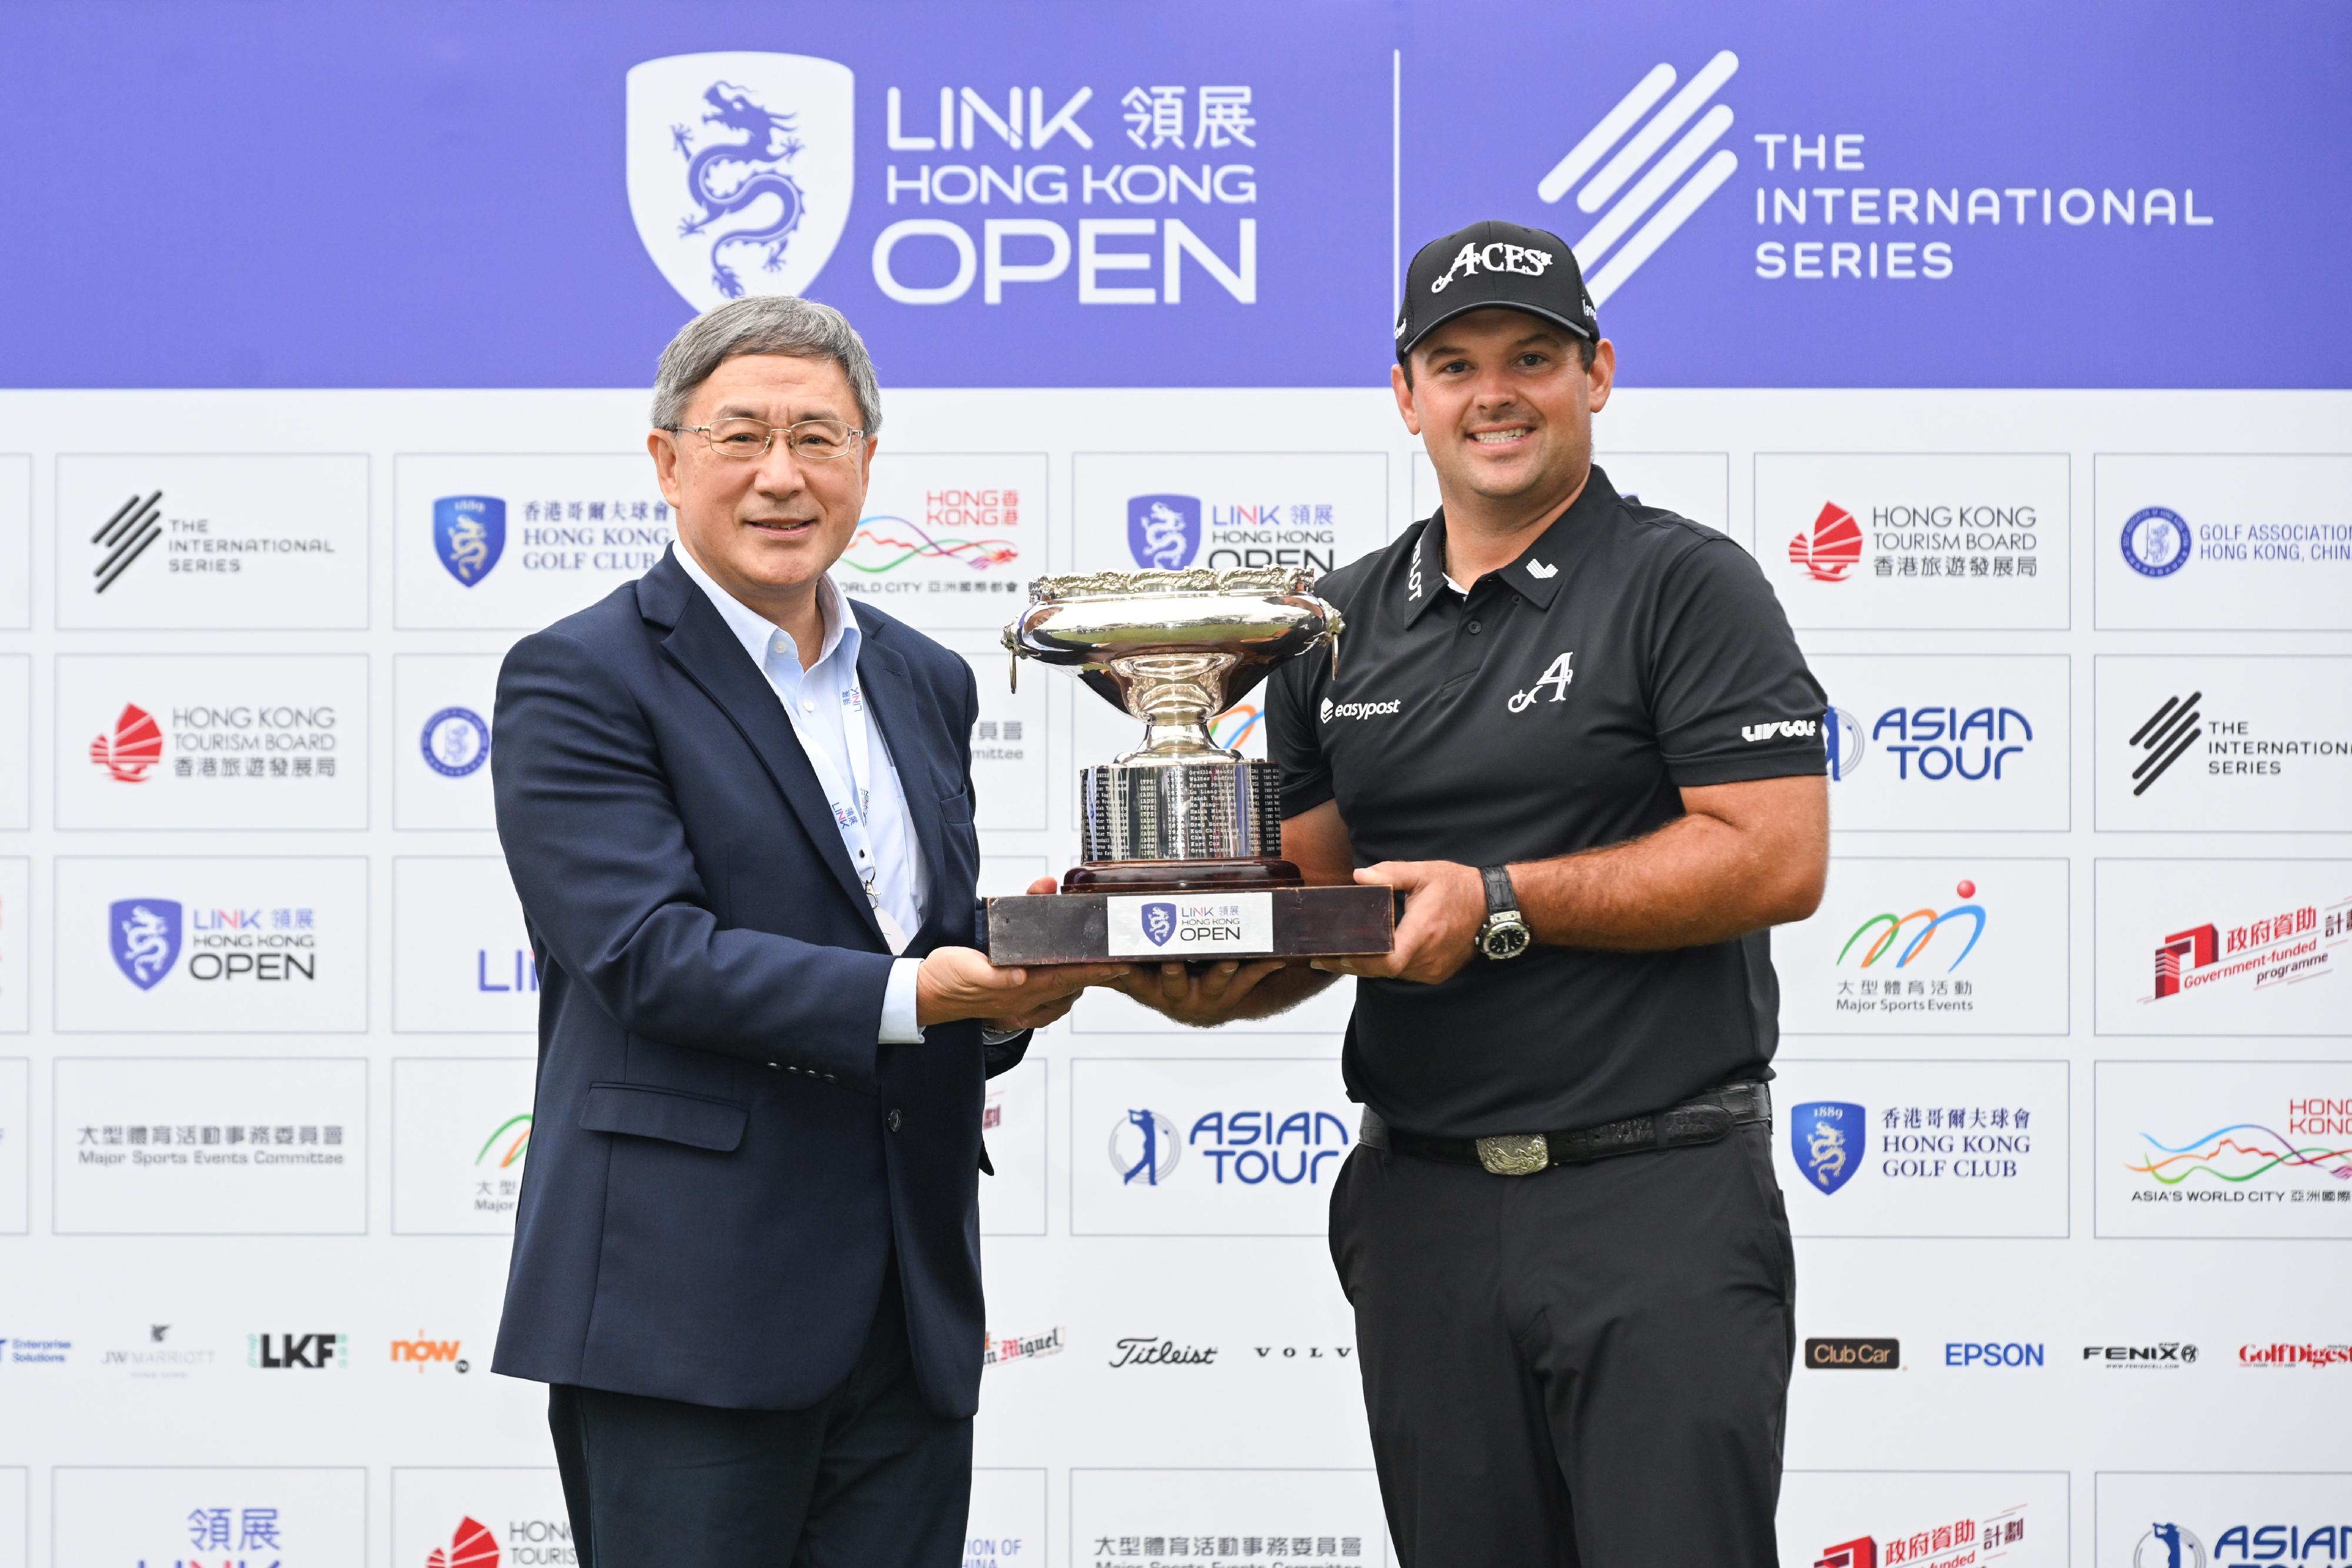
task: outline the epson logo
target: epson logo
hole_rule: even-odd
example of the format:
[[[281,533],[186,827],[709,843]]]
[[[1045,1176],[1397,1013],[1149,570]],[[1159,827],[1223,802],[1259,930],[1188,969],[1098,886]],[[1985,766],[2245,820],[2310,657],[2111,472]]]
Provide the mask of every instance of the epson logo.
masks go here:
[[[1748,744],[1778,737],[1810,738],[1820,733],[1821,721],[1812,719],[1795,719],[1745,725],[1742,729],[1743,737]]]
[[[1362,702],[1338,704],[1327,697],[1322,700],[1319,712],[1321,721],[1327,723],[1339,719],[1357,719],[1396,715],[1401,711],[1402,699],[1375,703]]]

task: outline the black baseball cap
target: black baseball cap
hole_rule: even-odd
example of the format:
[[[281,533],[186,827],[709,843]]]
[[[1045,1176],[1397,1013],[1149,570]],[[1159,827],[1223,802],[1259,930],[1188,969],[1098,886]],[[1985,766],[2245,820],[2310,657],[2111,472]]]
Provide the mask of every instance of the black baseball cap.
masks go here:
[[[1496,307],[1519,310],[1544,319],[1588,340],[1598,341],[1597,314],[1570,246],[1551,232],[1496,220],[1477,223],[1423,246],[1411,263],[1395,327],[1396,353],[1401,363],[1419,341],[1442,323],[1472,310]]]

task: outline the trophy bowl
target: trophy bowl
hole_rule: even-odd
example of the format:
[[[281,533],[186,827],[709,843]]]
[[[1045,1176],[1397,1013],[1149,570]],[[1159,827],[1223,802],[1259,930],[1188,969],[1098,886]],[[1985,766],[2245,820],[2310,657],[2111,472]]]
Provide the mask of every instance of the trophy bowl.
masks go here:
[[[1281,857],[1281,805],[1277,768],[1215,744],[1209,722],[1257,686],[1278,663],[1328,646],[1336,670],[1342,616],[1312,592],[1312,576],[1285,569],[1107,571],[1037,580],[1028,609],[1003,632],[1016,685],[1022,659],[1059,665],[1144,726],[1142,745],[1108,762],[1080,769],[1081,862],[1064,877],[1062,895],[988,899],[990,956],[1003,964],[1118,956],[1320,956],[1389,950],[1394,905],[1383,888],[1305,887],[1297,866]]]

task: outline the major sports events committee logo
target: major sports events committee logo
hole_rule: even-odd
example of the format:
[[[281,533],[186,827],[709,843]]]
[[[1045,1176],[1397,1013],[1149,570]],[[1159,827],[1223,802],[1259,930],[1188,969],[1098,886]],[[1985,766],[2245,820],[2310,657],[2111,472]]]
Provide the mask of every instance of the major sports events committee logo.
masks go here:
[[[419,737],[423,758],[434,771],[446,778],[463,778],[477,772],[488,759],[491,744],[489,726],[479,715],[461,706],[440,708],[427,719]]]
[[[1717,52],[1676,92],[1677,71],[1663,61],[1639,80],[1537,183],[1537,194],[1545,204],[1557,204],[1572,193],[1578,212],[1600,216],[1570,243],[1595,306],[1603,303],[1730,178],[1738,162],[1728,147],[1709,152],[1734,122],[1730,106],[1708,102],[1740,67],[1733,51]]]
[[[831,60],[794,54],[738,51],[675,56],[639,63],[626,76],[626,186],[632,215],[650,258],[677,290],[700,310],[748,295],[801,295],[821,272],[843,235],[853,194],[855,80],[850,68]]]
[[[163,731],[152,714],[134,704],[125,704],[112,729],[92,739],[89,758],[117,782],[142,783],[162,758],[164,747]]]
[[[455,580],[468,589],[482,580],[498,563],[505,549],[507,535],[507,507],[503,498],[486,496],[456,496],[436,498],[434,503],[433,542],[439,561]]]

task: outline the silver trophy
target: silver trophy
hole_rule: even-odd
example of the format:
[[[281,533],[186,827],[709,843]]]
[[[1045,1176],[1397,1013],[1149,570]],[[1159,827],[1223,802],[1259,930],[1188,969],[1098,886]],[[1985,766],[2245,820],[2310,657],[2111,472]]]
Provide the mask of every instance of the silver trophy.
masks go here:
[[[1171,931],[1169,956],[1386,952],[1393,919],[1384,888],[1303,887],[1297,866],[1281,858],[1281,805],[1276,767],[1215,744],[1209,722],[1259,685],[1277,663],[1328,646],[1337,670],[1340,612],[1312,592],[1312,576],[1286,569],[1110,571],[1036,580],[1028,610],[1003,632],[1016,686],[1021,658],[1065,666],[1106,700],[1144,722],[1143,745],[1107,763],[1081,768],[1079,796],[1082,862],[1065,876],[1062,896],[989,899],[991,953],[1001,963],[1065,961],[1138,951],[1121,930]],[[1138,896],[1181,893],[1205,895],[1182,904]],[[1232,930],[1217,925],[1221,911],[1234,912]]]

